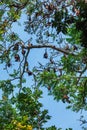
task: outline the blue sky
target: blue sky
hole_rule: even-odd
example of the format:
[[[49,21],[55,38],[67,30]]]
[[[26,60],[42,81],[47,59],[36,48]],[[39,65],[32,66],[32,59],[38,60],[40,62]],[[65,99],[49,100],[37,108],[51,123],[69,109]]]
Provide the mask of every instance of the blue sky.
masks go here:
[[[55,125],[60,128],[64,128],[62,129],[65,130],[65,128],[73,128],[73,130],[82,130],[81,125],[80,127],[80,122],[78,120],[80,117],[80,112],[78,113],[72,112],[71,110],[67,110],[66,107],[67,104],[64,104],[60,102],[54,101],[52,96],[48,96],[47,93],[46,89],[44,89],[43,99],[40,100],[43,102],[45,109],[46,107],[49,111],[49,113],[52,117],[51,119],[47,124],[47,126]]]
[[[73,130],[82,130],[81,125],[80,127],[80,122],[77,120],[79,119],[81,114],[80,112],[78,113],[73,112],[70,110],[66,110],[65,108],[66,106],[67,105],[60,102],[54,101],[52,96],[48,96],[47,93],[47,89],[43,88],[42,87],[43,91],[43,98],[39,100],[43,103],[43,106],[44,108],[49,110],[49,115],[53,116],[52,117],[50,121],[44,126],[47,126],[56,125],[59,129],[60,127],[64,129],[62,130],[65,130],[65,128],[73,128]],[[41,49],[37,50],[38,49],[33,49],[35,50],[32,50],[29,56],[29,60],[30,68],[31,68],[38,63],[37,62],[37,61],[41,61],[46,62],[44,61],[43,60],[43,56],[42,52],[45,50]],[[18,26],[17,24],[15,25],[14,23],[13,27],[13,31],[17,32],[23,40],[23,41],[27,41],[29,38],[29,34],[22,32],[24,31],[23,24],[23,20],[27,17],[23,16],[21,20],[21,25],[23,26]],[[2,75],[0,75],[0,79],[3,79],[4,76],[4,79],[7,75],[4,74],[6,73],[2,73]],[[28,86],[30,84],[31,86],[32,82],[32,79],[31,79],[27,82]],[[86,116],[87,114],[86,112],[85,112],[84,113]]]

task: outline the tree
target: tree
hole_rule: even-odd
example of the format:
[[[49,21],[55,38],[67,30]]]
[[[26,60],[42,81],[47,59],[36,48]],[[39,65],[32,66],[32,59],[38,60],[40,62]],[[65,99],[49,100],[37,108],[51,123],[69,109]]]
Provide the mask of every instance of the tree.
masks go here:
[[[5,1],[7,0],[3,0],[0,3],[0,64],[3,70],[7,76],[3,79],[0,80],[0,87],[2,95],[0,102],[0,112],[1,110],[0,119],[0,128],[4,130],[11,129],[19,129],[17,130],[23,129],[30,130],[34,128],[43,130],[43,124],[51,118],[48,114],[48,110],[41,110],[42,106],[39,100],[42,94],[41,87],[46,87],[48,91],[48,94],[53,95],[54,99],[58,101],[62,101],[64,103],[68,103],[67,108],[77,112],[81,110],[87,110],[87,73],[86,75],[87,69],[87,47],[86,43],[87,39],[87,5],[86,1],[82,0],[62,0],[58,1],[54,0],[53,1],[27,0],[11,0]],[[41,48],[45,50],[43,55],[43,59],[45,59],[45,64],[38,62],[38,66],[34,65],[34,66],[31,70],[30,63],[29,54],[35,49],[41,49]],[[27,17],[23,19],[24,25],[24,33],[29,33],[29,39],[25,42],[18,33],[13,30],[13,27],[18,24],[22,28],[21,22],[20,22],[23,16]],[[33,78],[34,83],[33,86],[26,86],[27,78],[25,77]],[[58,129],[54,126],[45,129],[49,130],[53,130]],[[80,120],[83,124],[87,122],[82,116]]]

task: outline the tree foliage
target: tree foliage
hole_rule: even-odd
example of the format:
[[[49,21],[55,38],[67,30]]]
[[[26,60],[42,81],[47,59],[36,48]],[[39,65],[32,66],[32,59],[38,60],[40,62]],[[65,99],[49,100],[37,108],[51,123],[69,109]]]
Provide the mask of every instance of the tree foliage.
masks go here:
[[[51,0],[53,1],[45,0],[33,0],[35,1],[29,0],[2,0],[0,3],[0,65],[2,69],[1,72],[5,74],[5,77],[1,77],[0,84],[0,88],[2,95],[0,101],[0,129],[7,130],[7,129],[12,130],[22,130],[20,129],[27,130],[38,129],[45,130],[43,129],[50,130],[61,130],[61,128],[57,128],[53,126],[44,129],[44,124],[51,118],[48,114],[48,110],[42,110],[43,106],[39,100],[42,96],[43,92],[42,93],[41,87],[47,88],[48,94],[53,96],[55,100],[60,101],[68,104],[67,108],[77,112],[81,110],[87,110],[87,55],[87,9],[87,2],[83,0]],[[37,52],[40,49],[44,50],[43,56],[42,55],[43,60],[38,62],[38,64],[33,66],[30,63],[30,58],[29,56],[34,49],[34,52],[36,48]],[[24,29],[23,33],[28,35],[30,37],[26,40],[24,40],[23,36],[18,33],[20,31],[14,29],[15,26],[19,26]],[[33,80],[33,85],[27,86],[28,80],[31,80],[31,76]],[[84,125],[83,116],[80,120]],[[85,123],[87,123],[86,119]],[[68,129],[71,130],[71,128]]]

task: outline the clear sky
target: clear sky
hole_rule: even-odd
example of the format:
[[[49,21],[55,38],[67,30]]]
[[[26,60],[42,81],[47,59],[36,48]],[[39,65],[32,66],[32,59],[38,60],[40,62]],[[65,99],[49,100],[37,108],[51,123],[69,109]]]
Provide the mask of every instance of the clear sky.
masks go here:
[[[73,128],[73,130],[82,130],[81,125],[80,127],[80,122],[78,120],[80,117],[80,112],[78,113],[73,112],[70,110],[66,110],[65,108],[67,104],[64,104],[60,102],[54,101],[52,96],[48,96],[47,93],[47,92],[45,89],[44,92],[43,96],[44,98],[40,100],[43,102],[45,108],[48,108],[49,112],[49,113],[52,117],[52,118],[47,124],[47,126],[55,125],[60,128],[64,128],[62,129],[65,130],[65,128]]]
[[[78,120],[80,117],[81,113],[77,113],[70,111],[72,110],[67,110],[65,109],[66,105],[67,104],[62,104],[64,103],[54,101],[52,96],[48,96],[47,93],[47,89],[43,88],[45,89],[42,88],[44,93],[43,94],[43,98],[39,100],[43,103],[44,108],[48,109],[49,111],[49,115],[53,116],[52,117],[50,121],[45,125],[47,126],[56,125],[59,129],[60,127],[64,129],[62,130],[65,130],[65,128],[73,128],[73,130],[82,130],[81,125],[80,127],[80,122]],[[43,61],[43,58],[42,49],[38,50],[38,52],[35,48],[35,50],[31,51],[30,56],[28,57],[30,57],[29,61],[30,61],[29,63],[31,67],[31,68],[35,65],[36,65],[38,60]],[[29,38],[29,34],[22,32],[24,31],[23,24],[24,19],[26,19],[26,18],[23,14],[22,20],[21,18],[21,23],[22,27],[20,26],[18,26],[14,24],[13,27],[13,31],[17,32],[24,41],[27,41]],[[7,76],[3,74],[1,75],[0,76],[1,77],[0,80],[1,78],[2,80],[3,76]],[[31,79],[28,83],[29,84],[33,83],[32,82]],[[85,112],[84,113],[86,116],[87,114],[86,112]]]

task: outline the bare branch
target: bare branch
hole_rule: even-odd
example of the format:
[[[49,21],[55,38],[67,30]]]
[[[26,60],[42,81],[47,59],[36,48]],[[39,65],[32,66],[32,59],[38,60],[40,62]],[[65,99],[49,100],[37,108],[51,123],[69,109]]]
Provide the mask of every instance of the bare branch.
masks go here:
[[[20,67],[20,89],[19,89],[19,94],[22,88],[22,79],[23,79],[23,75],[24,75],[25,69],[26,67],[27,58],[30,51],[30,49],[28,49],[27,53],[26,52],[25,61],[24,62],[23,70],[21,70],[21,67]],[[22,71],[22,72],[21,72]]]
[[[26,49],[30,49],[39,48],[37,49],[42,48],[50,48],[54,50],[58,51],[67,55],[71,54],[71,55],[75,56],[75,54],[70,52],[71,51],[67,51],[63,49],[59,48],[54,45],[49,44],[46,44],[42,45],[33,45],[29,46],[31,45],[27,46],[22,46]]]

